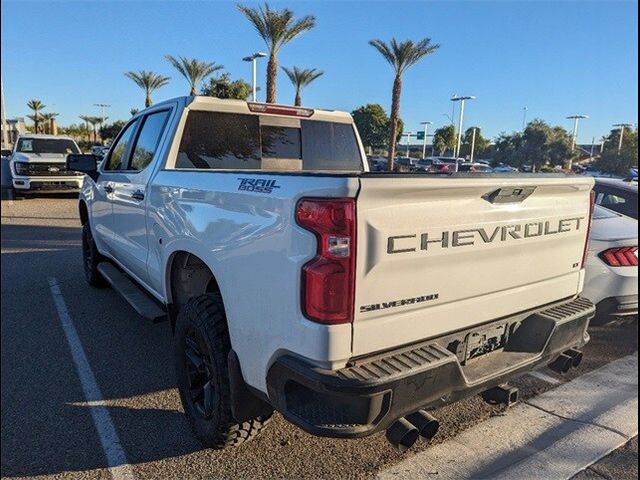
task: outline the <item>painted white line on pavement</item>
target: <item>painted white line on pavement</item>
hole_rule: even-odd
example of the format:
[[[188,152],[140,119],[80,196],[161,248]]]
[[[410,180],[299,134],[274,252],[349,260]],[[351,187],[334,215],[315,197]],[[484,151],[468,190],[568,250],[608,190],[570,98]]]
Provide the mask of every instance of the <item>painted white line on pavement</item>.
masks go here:
[[[546,382],[550,384],[557,385],[562,383],[562,381],[555,378],[542,372],[538,371],[533,371],[529,373],[529,375],[538,379]]]
[[[123,449],[107,407],[104,403],[102,394],[91,368],[76,329],[69,314],[56,278],[48,278],[49,285],[61,324],[65,334],[81,383],[86,400],[91,403],[90,411],[108,464],[111,475],[115,480],[121,480],[136,479]]]
[[[493,417],[442,443],[431,447],[379,472],[378,478],[399,480],[419,478],[450,479],[551,479],[555,480],[568,479],[624,444],[638,434],[638,353],[617,360],[529,400],[509,410],[506,415]]]

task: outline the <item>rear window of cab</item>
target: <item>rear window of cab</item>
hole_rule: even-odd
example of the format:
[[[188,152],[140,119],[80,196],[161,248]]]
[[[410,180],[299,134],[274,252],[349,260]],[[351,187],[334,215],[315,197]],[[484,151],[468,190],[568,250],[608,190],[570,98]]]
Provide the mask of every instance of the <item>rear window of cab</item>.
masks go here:
[[[238,169],[296,171],[358,171],[362,169],[360,153],[353,126],[349,124],[296,118],[274,117],[261,115],[200,111],[190,111],[188,115],[175,164],[176,169],[211,169],[234,170]]]

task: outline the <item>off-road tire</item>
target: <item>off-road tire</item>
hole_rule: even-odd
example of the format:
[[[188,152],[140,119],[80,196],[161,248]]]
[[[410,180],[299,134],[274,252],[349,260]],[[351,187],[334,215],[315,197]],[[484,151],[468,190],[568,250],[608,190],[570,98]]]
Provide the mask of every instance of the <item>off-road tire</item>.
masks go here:
[[[97,267],[100,262],[105,261],[104,257],[99,253],[93,237],[89,223],[87,222],[82,227],[82,245],[83,265],[86,281],[92,286],[100,288],[105,287],[107,283],[98,270]]]
[[[184,410],[195,436],[206,447],[217,449],[224,449],[236,446],[255,437],[269,423],[271,415],[262,416],[240,423],[234,420],[231,409],[230,388],[227,360],[231,347],[224,308],[221,296],[215,292],[193,298],[180,309],[175,323],[174,345],[175,363],[179,393]],[[195,336],[199,350],[198,354],[203,358],[205,373],[200,374],[209,382],[210,402],[202,401],[202,406],[193,398],[196,388],[192,389],[194,372],[200,372],[188,358],[187,353],[193,355],[193,342]],[[210,407],[208,415],[205,403]]]

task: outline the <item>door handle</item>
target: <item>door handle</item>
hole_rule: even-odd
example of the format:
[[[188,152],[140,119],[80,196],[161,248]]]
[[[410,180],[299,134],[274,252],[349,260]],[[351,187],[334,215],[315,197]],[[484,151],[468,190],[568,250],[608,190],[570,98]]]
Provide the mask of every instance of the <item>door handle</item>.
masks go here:
[[[138,191],[133,192],[131,196],[133,199],[140,200],[144,200],[145,195],[144,194],[141,190],[136,190]]]
[[[114,189],[113,187],[109,185],[105,185],[104,187],[104,191],[107,193],[113,193]]]

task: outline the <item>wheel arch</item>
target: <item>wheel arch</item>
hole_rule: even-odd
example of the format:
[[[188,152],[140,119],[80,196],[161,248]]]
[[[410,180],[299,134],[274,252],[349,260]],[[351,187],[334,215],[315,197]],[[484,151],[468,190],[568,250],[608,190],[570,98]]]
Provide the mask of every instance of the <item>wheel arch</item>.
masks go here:
[[[78,206],[79,217],[80,219],[81,225],[84,225],[89,222],[89,218],[88,209],[86,202],[84,200],[80,200]]]

